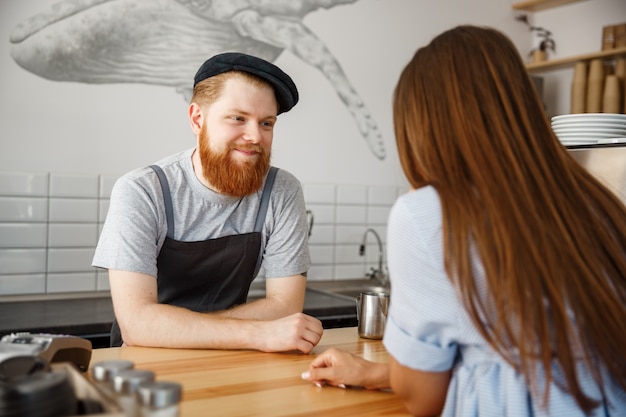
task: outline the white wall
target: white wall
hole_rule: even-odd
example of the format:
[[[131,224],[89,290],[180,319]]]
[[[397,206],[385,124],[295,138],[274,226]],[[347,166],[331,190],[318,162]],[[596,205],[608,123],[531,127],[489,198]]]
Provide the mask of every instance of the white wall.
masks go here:
[[[294,77],[303,98],[294,110],[280,117],[276,131],[273,163],[296,174],[304,182],[386,185],[402,185],[404,181],[395,153],[391,115],[391,95],[398,75],[417,47],[426,43],[439,32],[455,25],[466,23],[494,26],[504,31],[517,43],[523,55],[532,47],[532,38],[522,25],[513,19],[512,0],[360,0],[353,4],[313,12],[304,18],[304,23],[326,43],[364,100],[383,133],[387,154],[385,161],[376,159],[366,146],[347,110],[320,73],[288,52],[283,52],[276,62]],[[0,170],[16,170],[73,173],[100,173],[117,175],[177,151],[195,145],[186,121],[186,102],[172,88],[143,85],[95,85],[49,81],[21,69],[9,56],[9,35],[17,23],[49,7],[53,0],[3,0],[0,4],[0,113]],[[602,25],[626,21],[626,5],[623,0],[589,0],[532,14],[535,23],[553,31],[557,44],[557,57],[598,50]],[[554,113],[566,113],[569,106],[569,69],[549,75],[546,87],[549,110]]]
[[[319,72],[288,52],[283,52],[275,62],[294,78],[301,92],[301,101],[293,111],[281,116],[276,130],[273,163],[296,174],[304,182],[386,185],[404,183],[395,152],[391,116],[391,94],[399,73],[418,46],[426,43],[439,32],[456,24],[471,23],[498,27],[523,44],[530,42],[525,28],[514,20],[509,1],[491,0],[441,0],[436,2],[424,0],[361,0],[356,3],[312,12],[303,21],[330,49],[364,100],[382,131],[388,156],[383,162],[373,156],[360,135],[352,118],[324,77]],[[119,174],[154,161],[169,154],[195,145],[186,120],[186,101],[171,88],[140,85],[95,85],[49,81],[21,69],[9,56],[9,35],[17,23],[47,8],[53,0],[3,0],[0,4],[0,100],[0,170],[11,170]]]

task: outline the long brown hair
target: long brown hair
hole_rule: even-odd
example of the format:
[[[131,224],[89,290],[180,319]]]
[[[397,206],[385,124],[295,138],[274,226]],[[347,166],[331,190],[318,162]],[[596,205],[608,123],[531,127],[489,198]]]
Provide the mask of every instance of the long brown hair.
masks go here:
[[[401,75],[394,94],[394,126],[400,160],[405,174],[413,188],[430,184],[437,189],[442,204],[445,265],[449,277],[459,290],[465,307],[481,334],[508,362],[524,375],[532,391],[537,393],[537,362],[548,380],[564,387],[586,412],[599,404],[584,393],[578,380],[577,359],[582,357],[601,388],[601,370],[605,369],[626,390],[626,208],[620,200],[573,159],[554,134],[520,56],[512,42],[497,30],[461,25],[438,36],[427,46],[418,50]],[[471,260],[472,250],[479,254],[484,268],[488,294],[480,294]],[[544,403],[549,394],[546,383]]]

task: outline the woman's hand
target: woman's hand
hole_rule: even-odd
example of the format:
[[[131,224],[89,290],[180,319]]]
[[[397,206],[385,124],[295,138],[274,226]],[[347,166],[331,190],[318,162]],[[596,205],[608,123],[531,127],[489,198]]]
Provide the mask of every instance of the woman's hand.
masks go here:
[[[318,386],[329,385],[344,388],[348,386],[357,386],[369,389],[380,389],[389,388],[389,368],[387,364],[368,361],[358,356],[341,350],[336,348],[330,348],[316,357],[310,365],[309,370],[302,374],[302,379],[310,381],[314,383]]]

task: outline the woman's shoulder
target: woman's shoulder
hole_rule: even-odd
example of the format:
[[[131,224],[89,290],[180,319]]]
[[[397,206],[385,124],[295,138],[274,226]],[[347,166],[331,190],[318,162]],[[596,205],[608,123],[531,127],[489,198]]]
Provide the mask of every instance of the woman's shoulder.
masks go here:
[[[406,221],[429,224],[439,224],[441,220],[441,205],[439,196],[435,188],[431,186],[425,186],[418,189],[412,190],[400,196],[395,203],[392,209],[392,216],[402,218]]]
[[[436,189],[432,186],[424,186],[417,189],[413,189],[398,197],[396,204],[400,204],[423,210],[428,210],[438,209],[440,206],[440,198]]]

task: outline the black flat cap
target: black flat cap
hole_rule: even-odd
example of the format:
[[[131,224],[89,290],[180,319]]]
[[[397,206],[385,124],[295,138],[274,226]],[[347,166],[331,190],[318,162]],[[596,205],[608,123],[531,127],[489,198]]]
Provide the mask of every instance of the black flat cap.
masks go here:
[[[267,61],[257,57],[241,53],[232,52],[215,55],[203,63],[197,72],[194,78],[194,88],[200,82],[215,75],[234,70],[246,72],[257,76],[267,81],[273,86],[279,106],[278,114],[289,111],[298,102],[299,96],[296,86],[292,79],[277,66]]]

